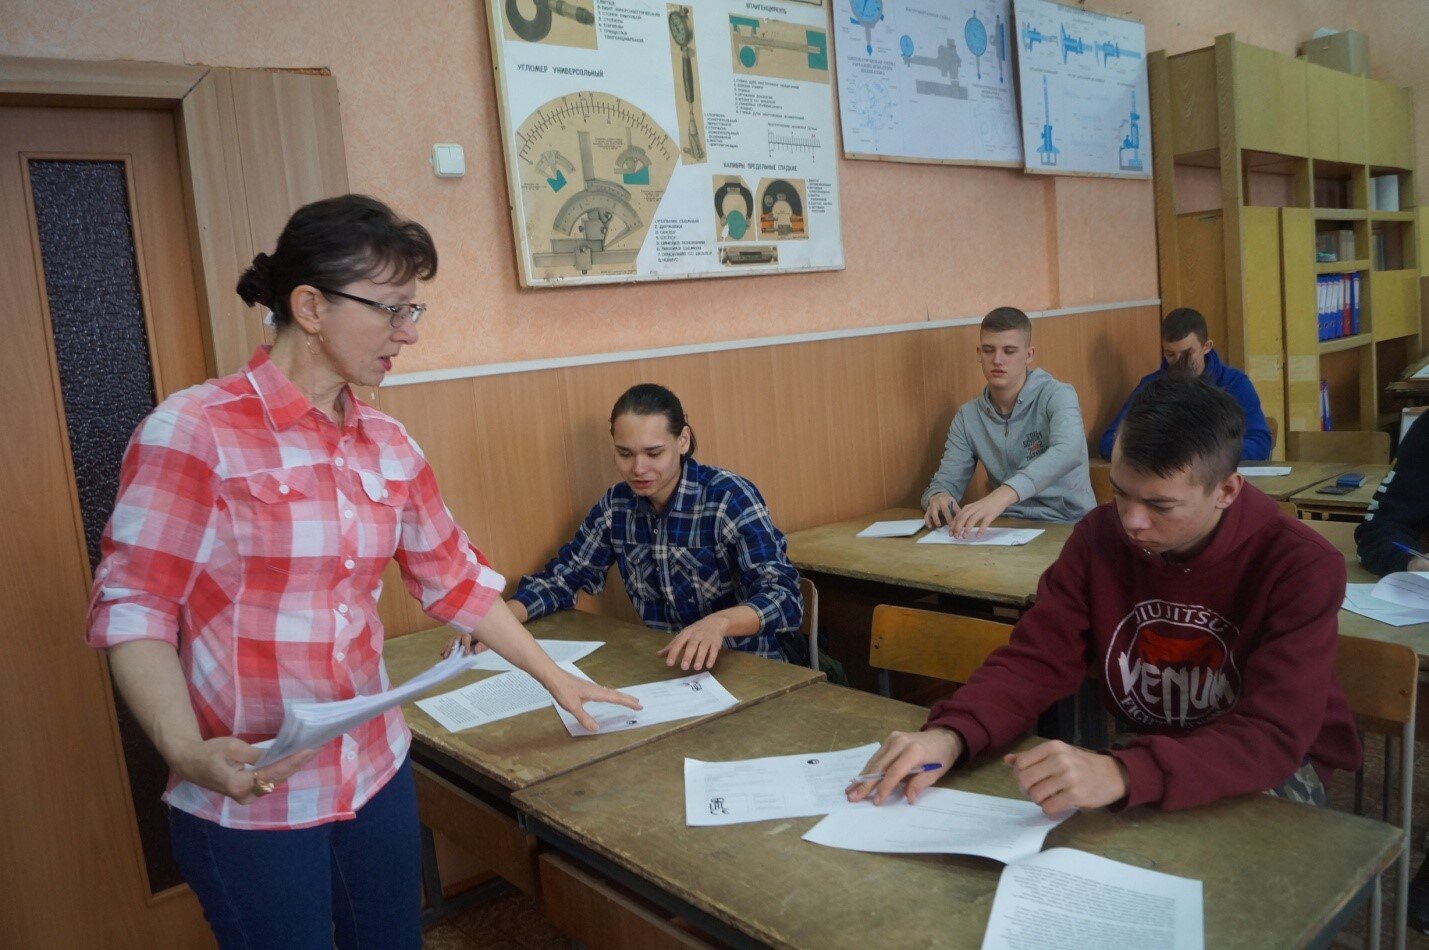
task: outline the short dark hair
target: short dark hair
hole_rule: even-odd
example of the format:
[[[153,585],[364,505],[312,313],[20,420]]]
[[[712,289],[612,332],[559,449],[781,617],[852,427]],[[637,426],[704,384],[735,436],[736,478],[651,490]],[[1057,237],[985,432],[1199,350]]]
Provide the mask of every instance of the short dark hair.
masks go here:
[[[425,282],[437,273],[437,253],[430,233],[421,224],[400,218],[388,205],[367,195],[348,194],[312,202],[295,211],[283,229],[273,254],[259,253],[239,279],[236,290],[247,305],[262,304],[274,313],[274,323],[281,328],[292,323],[287,304],[293,290],[302,285],[338,289],[354,281],[381,276],[394,283],[404,283],[415,277]]]
[[[610,419],[612,434],[615,420],[624,414],[647,415],[663,415],[667,420],[668,431],[677,438],[689,424],[681,402],[671,390],[658,384],[642,383],[631,387],[620,396],[612,408]],[[697,442],[692,427],[688,450],[682,454],[681,459],[687,459],[695,453]]]
[[[1162,321],[1162,338],[1164,342],[1173,342],[1181,340],[1190,334],[1195,334],[1203,345],[1209,338],[1209,330],[1205,317],[1197,310],[1187,307],[1181,307],[1170,311]]]
[[[1165,478],[1181,471],[1191,470],[1194,478],[1209,490],[1235,471],[1241,457],[1245,428],[1244,414],[1237,400],[1224,391],[1200,378],[1157,377],[1137,391],[1130,400],[1116,440],[1121,460],[1137,471]]]
[[[994,309],[987,313],[981,322],[980,331],[985,332],[1001,332],[1015,330],[1019,330],[1025,333],[1030,341],[1032,329],[1031,322],[1026,313],[1016,307],[1005,306]]]

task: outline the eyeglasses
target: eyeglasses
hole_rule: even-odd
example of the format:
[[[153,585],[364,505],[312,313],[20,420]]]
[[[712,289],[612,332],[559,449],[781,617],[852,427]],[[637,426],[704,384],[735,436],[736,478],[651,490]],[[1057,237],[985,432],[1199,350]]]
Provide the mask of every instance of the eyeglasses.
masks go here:
[[[388,313],[390,326],[394,329],[398,329],[409,319],[415,326],[428,308],[425,304],[413,303],[389,305],[341,291],[320,287],[314,287],[320,292],[354,301]]]

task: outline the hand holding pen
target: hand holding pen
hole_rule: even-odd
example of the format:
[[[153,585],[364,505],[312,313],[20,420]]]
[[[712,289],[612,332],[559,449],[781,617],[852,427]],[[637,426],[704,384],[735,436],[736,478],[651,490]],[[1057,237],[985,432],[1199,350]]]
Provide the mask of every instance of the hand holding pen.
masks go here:
[[[846,794],[849,802],[858,802],[871,797],[875,805],[881,805],[901,785],[905,783],[904,794],[909,804],[915,803],[922,791],[938,780],[957,760],[962,751],[962,739],[951,729],[932,727],[919,732],[894,732],[870,759],[859,776],[847,787]]]
[[[1429,556],[1401,542],[1396,541],[1391,543],[1394,548],[1410,556],[1411,560],[1405,569],[1411,571],[1429,571]]]

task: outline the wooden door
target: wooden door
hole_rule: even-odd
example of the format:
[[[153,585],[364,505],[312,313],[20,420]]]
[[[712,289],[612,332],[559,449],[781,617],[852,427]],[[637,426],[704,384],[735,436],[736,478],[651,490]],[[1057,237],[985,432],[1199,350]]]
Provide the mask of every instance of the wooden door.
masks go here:
[[[0,405],[0,714],[7,733],[0,788],[0,944],[29,947],[187,947],[213,944],[195,899],[183,885],[172,885],[151,832],[164,813],[132,795],[130,769],[146,769],[135,783],[153,785],[154,753],[141,742],[125,743],[104,659],[83,643],[86,600],[98,531],[112,504],[117,458],[133,426],[154,401],[207,377],[172,111],[0,107]],[[148,862],[136,815],[148,814]]]

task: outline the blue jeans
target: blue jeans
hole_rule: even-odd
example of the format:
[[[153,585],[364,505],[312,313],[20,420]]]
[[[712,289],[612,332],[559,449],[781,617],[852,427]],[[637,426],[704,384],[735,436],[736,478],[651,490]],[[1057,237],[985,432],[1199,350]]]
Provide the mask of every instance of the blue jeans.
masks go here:
[[[409,757],[384,787],[357,811],[355,818],[302,829],[270,831],[230,829],[173,808],[169,811],[173,850],[181,871],[199,900],[222,950],[269,950],[273,948],[361,948],[396,950],[421,948],[420,830]]]

